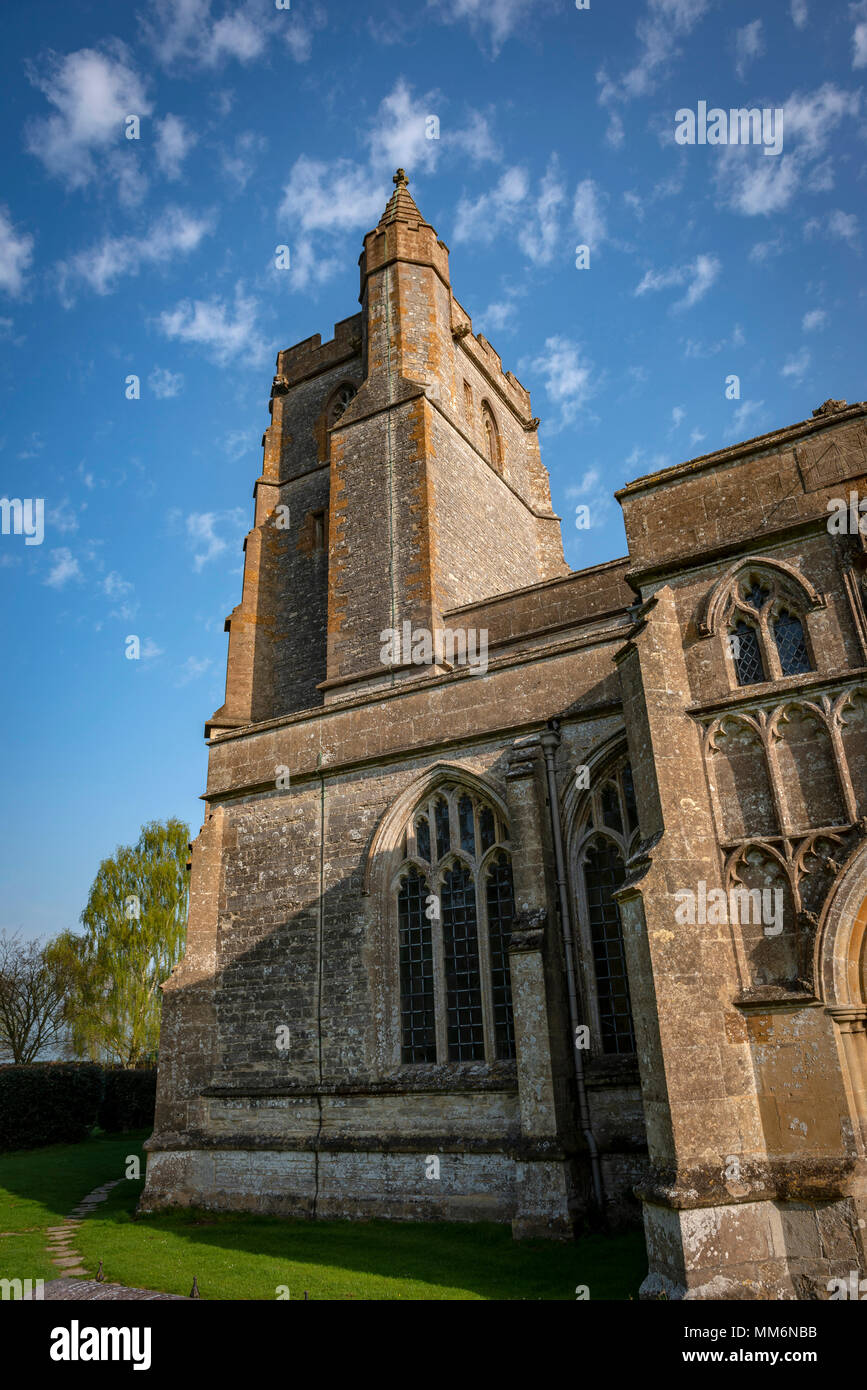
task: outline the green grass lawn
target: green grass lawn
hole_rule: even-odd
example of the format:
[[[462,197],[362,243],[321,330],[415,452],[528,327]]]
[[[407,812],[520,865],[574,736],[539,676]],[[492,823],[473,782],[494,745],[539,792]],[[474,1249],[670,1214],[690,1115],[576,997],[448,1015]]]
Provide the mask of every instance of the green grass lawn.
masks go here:
[[[195,1274],[203,1299],[271,1300],[288,1287],[290,1298],[333,1299],[418,1300],[574,1299],[576,1285],[588,1285],[591,1300],[634,1298],[647,1267],[641,1233],[586,1237],[575,1243],[538,1241],[513,1242],[509,1226],[486,1223],[311,1222],[258,1216],[182,1211],[135,1218],[135,1207],[143,1181],[124,1180],[78,1229],[77,1247],[90,1274],[102,1259],[107,1279],[129,1285],[188,1295]],[[56,1224],[83,1195],[110,1178],[123,1177],[126,1155],[139,1152],[143,1135],[100,1136],[81,1144],[0,1156],[0,1231],[17,1233],[0,1236],[0,1276],[52,1278],[57,1274],[44,1253],[44,1227]]]

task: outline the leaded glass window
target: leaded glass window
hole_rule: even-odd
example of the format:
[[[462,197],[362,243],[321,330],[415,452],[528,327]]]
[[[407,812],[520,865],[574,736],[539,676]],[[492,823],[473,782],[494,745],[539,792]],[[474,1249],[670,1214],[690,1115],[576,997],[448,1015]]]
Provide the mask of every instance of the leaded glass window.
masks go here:
[[[437,853],[438,860],[448,853],[450,846],[450,821],[448,804],[444,799],[440,798],[436,801],[434,810],[435,818]]]
[[[782,674],[786,676],[805,673],[813,670],[807,649],[802,622],[794,615],[783,608],[773,625],[774,637],[779,655]]]
[[[485,804],[481,809],[479,818],[480,828],[481,847],[484,854],[496,841],[496,824],[494,812]]]
[[[448,1055],[450,1061],[483,1060],[485,1055],[475,889],[471,874],[467,868],[458,865],[446,871],[442,881],[441,904],[446,979]]]
[[[462,796],[458,803],[461,848],[472,857],[475,853],[474,809],[472,802],[468,796]]]
[[[618,906],[613,897],[613,892],[622,885],[625,875],[623,860],[617,848],[611,841],[599,836],[589,847],[585,855],[584,874],[601,1031],[602,1050],[606,1053],[635,1053],[635,1044],[621,924]]]
[[[426,879],[412,866],[403,880],[398,896],[399,954],[401,989],[401,1058],[404,1063],[436,1061],[433,958],[431,924],[425,912],[428,891]]]
[[[756,630],[741,619],[734,626],[731,631],[731,644],[739,685],[745,685],[762,682],[766,679]]]
[[[500,812],[479,792],[455,782],[437,782],[435,790],[420,802],[409,821],[403,852],[404,860],[394,881],[397,903],[401,1004],[401,1061],[405,1064],[509,1060],[516,1056],[508,953],[515,911],[507,828]]]
[[[747,568],[730,579],[724,614],[728,635],[728,645],[738,684],[744,686],[808,673],[814,669],[804,624],[803,609],[806,583],[786,567],[769,565],[765,567]],[[814,607],[821,597],[811,592],[810,601]]]
[[[498,853],[488,870],[486,890],[491,966],[491,976],[496,1052],[498,1058],[515,1058],[515,1047],[510,976],[507,954],[514,917],[514,901],[511,864],[506,854]]]
[[[614,895],[625,880],[627,858],[638,848],[640,836],[632,770],[623,753],[594,776],[591,769],[590,787],[578,807],[570,852],[577,917],[575,943],[577,972],[583,983],[579,992],[583,1021],[590,1029],[590,1050],[596,1054],[634,1054],[635,1046],[620,911]]]

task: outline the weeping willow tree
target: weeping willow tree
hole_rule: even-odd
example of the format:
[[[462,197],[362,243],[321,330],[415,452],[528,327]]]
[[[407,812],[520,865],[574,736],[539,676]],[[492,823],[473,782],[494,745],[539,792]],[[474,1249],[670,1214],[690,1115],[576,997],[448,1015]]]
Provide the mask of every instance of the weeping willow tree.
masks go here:
[[[70,985],[64,1009],[70,1052],[79,1057],[134,1066],[156,1058],[160,1017],[160,984],[166,980],[183,952],[188,904],[186,864],[190,829],[181,820],[171,819],[164,824],[155,821],[144,826],[136,845],[119,847],[113,856],[102,861],[80,919],[85,933],[63,932],[47,949],[53,959],[66,970]]]

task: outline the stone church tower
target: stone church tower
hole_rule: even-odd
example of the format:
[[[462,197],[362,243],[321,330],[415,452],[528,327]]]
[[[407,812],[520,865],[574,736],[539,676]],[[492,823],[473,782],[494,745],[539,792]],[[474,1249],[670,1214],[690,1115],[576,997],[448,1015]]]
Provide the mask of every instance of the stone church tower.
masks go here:
[[[650,1270],[644,1294],[697,1298],[826,1297],[829,1278],[867,1271],[867,565],[857,503],[867,486],[867,405],[830,401],[801,423],[638,480],[620,491],[630,555],[574,574],[566,567],[528,395],[452,294],[448,250],[420,213],[399,170],[395,190],[360,257],[360,313],[278,355],[240,604],[230,615],[226,702],[210,719],[205,823],[193,847],[187,954],[165,986],[155,1133],[150,1143],[144,1210],[183,1204],[311,1216],[510,1221],[515,1235],[567,1236],[587,1222],[644,1219]]]

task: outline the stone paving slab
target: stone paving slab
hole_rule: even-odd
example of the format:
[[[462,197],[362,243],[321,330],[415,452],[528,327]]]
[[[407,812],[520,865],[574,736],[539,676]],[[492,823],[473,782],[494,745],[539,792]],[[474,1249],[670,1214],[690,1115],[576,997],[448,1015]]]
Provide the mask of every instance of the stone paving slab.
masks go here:
[[[128,1287],[110,1283],[99,1283],[94,1280],[80,1280],[69,1278],[63,1278],[45,1282],[43,1296],[45,1301],[107,1301],[130,1300],[169,1301],[191,1301],[181,1296]],[[30,1301],[34,1301],[32,1295],[27,1295]]]

